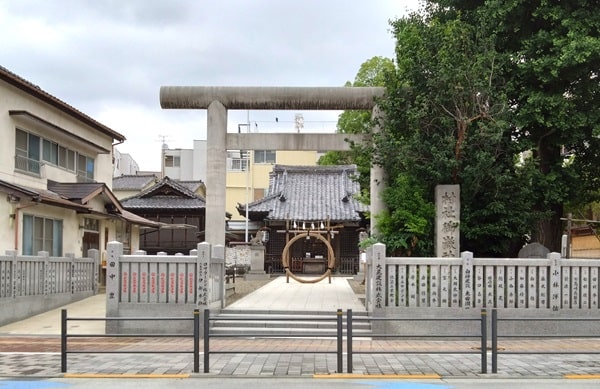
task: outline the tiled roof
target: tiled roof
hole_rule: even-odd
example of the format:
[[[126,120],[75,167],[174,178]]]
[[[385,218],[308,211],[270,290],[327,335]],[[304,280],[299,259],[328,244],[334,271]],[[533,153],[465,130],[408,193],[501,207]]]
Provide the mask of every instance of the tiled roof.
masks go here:
[[[118,190],[136,190],[141,191],[150,184],[158,181],[158,177],[152,173],[147,175],[123,175],[118,177],[114,177],[112,184],[113,191]]]
[[[23,198],[28,201],[32,201],[75,210],[81,212],[87,212],[91,210],[88,207],[77,202],[74,202],[57,193],[47,190],[36,189],[20,185],[9,183],[0,179],[0,189],[19,198]]]
[[[166,177],[151,187],[131,197],[121,200],[121,203],[125,209],[133,210],[136,209],[197,209],[206,208],[205,199],[197,194],[186,186],[176,181],[172,180],[168,177]]]
[[[109,190],[104,183],[61,183],[48,180],[48,190],[59,194],[64,198],[83,204],[87,203],[89,199],[103,192]]]
[[[201,181],[177,181],[178,183],[192,191],[192,192],[197,193],[200,188],[204,187],[204,183]]]
[[[60,183],[49,180],[47,190],[34,189],[13,184],[0,180],[0,188],[15,196],[20,197],[24,196],[28,197],[30,201],[34,201],[65,208],[72,209],[85,214],[94,211],[86,204],[92,199],[99,195],[104,195],[106,204],[111,206],[107,208],[107,216],[120,218],[135,224],[158,228],[160,224],[135,215],[123,209],[116,198],[104,183]]]
[[[351,178],[358,174],[356,165],[318,166],[297,166],[275,165],[270,176],[270,182],[267,197],[249,204],[249,213],[266,214],[266,219],[273,220],[319,221],[328,219],[334,221],[361,221],[361,214],[367,211],[368,207],[356,200],[354,196],[359,193],[359,184]],[[245,215],[245,205],[241,204],[237,206],[241,215]]]

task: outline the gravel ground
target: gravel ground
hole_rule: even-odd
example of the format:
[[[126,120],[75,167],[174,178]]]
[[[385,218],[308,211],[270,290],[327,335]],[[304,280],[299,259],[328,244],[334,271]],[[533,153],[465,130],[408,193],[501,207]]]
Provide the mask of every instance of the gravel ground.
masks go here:
[[[234,292],[228,291],[226,295],[226,305],[229,305],[249,294],[270,282],[272,279],[264,280],[251,281],[247,281],[242,277],[244,276],[240,276],[235,278],[235,283],[230,285],[234,285]]]
[[[236,277],[235,283],[231,284],[235,286],[234,292],[230,291],[227,292],[226,305],[229,305],[249,294],[270,282],[271,280],[246,281],[241,275],[240,277]],[[348,279],[349,284],[355,293],[361,297],[364,297],[365,291],[365,285],[358,281],[352,279]]]

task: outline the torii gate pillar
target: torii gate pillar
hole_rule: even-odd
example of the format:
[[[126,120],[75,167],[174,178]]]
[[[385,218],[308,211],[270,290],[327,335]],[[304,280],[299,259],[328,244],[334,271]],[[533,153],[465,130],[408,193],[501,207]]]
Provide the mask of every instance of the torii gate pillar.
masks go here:
[[[375,87],[222,87],[163,86],[160,90],[160,101],[162,109],[207,109],[207,159],[205,240],[214,245],[225,245],[226,185],[226,158],[228,149],[322,150],[349,150],[348,138],[359,142],[363,139],[359,135],[341,134],[270,134],[266,137],[261,134],[247,134],[227,133],[227,109],[258,110],[366,110],[375,108],[376,99],[384,96],[384,88]],[[375,215],[385,209],[378,192],[382,187],[382,169],[377,166],[371,168],[371,214]],[[378,187],[374,196],[373,184]],[[374,232],[374,223],[371,222],[371,232]]]

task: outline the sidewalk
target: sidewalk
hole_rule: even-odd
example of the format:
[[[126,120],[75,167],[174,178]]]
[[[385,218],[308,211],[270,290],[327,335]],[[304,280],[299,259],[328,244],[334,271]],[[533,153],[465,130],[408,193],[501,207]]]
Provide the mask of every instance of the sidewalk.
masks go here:
[[[31,317],[23,320],[0,327],[0,337],[7,335],[61,335],[60,311],[67,308],[69,316],[76,317],[105,317],[106,307],[106,294],[99,294],[83,300],[40,314]],[[88,322],[70,322],[68,326],[68,331],[77,330],[78,333],[89,334],[99,334],[104,333],[104,322],[100,321],[90,321]]]
[[[337,368],[335,339],[213,338],[210,344],[210,375],[225,376],[294,376],[335,375]],[[446,377],[474,377],[480,375],[480,358],[477,341],[376,340],[360,339],[353,342],[353,373],[359,375],[406,375],[417,378],[426,375]],[[69,351],[85,351],[85,354],[68,354],[68,374],[160,375],[173,374],[188,375],[193,373],[193,356],[189,354],[159,354],[165,351],[193,351],[192,340],[175,338],[71,338],[69,342]],[[0,377],[60,377],[60,308],[20,322],[0,327]],[[552,351],[563,354],[545,355],[515,355],[499,354],[497,377],[562,377],[569,374],[588,375],[600,375],[600,361],[595,354],[565,354],[569,352],[600,352],[600,339],[562,339],[558,340],[526,340],[502,341],[500,345],[505,351]],[[303,310],[310,311],[344,309],[365,310],[344,278],[332,278],[331,285],[325,280],[318,284],[300,284],[292,280],[288,285],[283,276],[231,305],[228,309],[271,310]],[[103,317],[105,310],[105,295],[98,295],[65,307],[72,317]],[[73,322],[69,329],[85,334],[99,334],[104,332],[104,321],[94,322]],[[156,351],[156,354],[94,354],[87,351],[122,351]],[[347,373],[347,353],[344,351],[343,372]],[[491,356],[488,352],[488,372],[491,372]],[[233,351],[233,354],[214,354],[220,351]],[[200,372],[204,368],[201,355]],[[404,353],[398,354],[386,354],[391,351]],[[199,372],[197,376],[207,375]]]

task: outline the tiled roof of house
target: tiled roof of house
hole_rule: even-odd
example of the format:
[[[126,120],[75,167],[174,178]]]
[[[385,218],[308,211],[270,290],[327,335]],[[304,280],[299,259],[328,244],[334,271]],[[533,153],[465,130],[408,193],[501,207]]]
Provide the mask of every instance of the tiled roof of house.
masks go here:
[[[98,196],[103,196],[105,204],[106,212],[112,215],[117,216],[132,223],[142,225],[153,227],[158,227],[160,224],[136,215],[124,209],[116,197],[104,183],[61,183],[48,180],[48,191],[55,193],[68,200],[79,204],[85,205],[90,201]]]
[[[193,192],[198,193],[198,190],[204,187],[205,184],[201,181],[176,181],[183,186],[184,186]]]
[[[83,214],[95,212],[87,205],[89,201],[99,195],[105,197],[106,211],[107,216],[120,218],[135,224],[158,228],[160,224],[135,215],[121,208],[120,203],[104,183],[60,183],[49,180],[47,190],[35,189],[13,184],[0,180],[0,188],[7,191],[10,194],[19,198],[26,196],[27,200],[75,210]]]
[[[267,196],[260,200],[250,203],[248,207],[249,213],[264,214],[268,220],[284,220],[317,221],[325,220],[340,221],[356,221],[361,220],[361,214],[367,211],[368,207],[358,201],[355,197],[359,192],[359,184],[351,178],[358,174],[356,165],[318,166],[297,166],[275,165],[270,176],[270,183]],[[241,215],[245,215],[245,204],[238,204],[238,210]]]
[[[38,86],[28,81],[5,68],[0,65],[0,79],[6,82],[36,98],[62,111],[72,117],[111,137],[115,140],[122,142],[127,138],[121,134],[104,125],[70,105],[45,91]]]
[[[22,198],[27,201],[38,202],[55,206],[71,209],[82,212],[86,212],[90,211],[89,207],[78,202],[74,202],[55,192],[49,190],[37,189],[15,184],[0,180],[0,189],[7,192],[9,195],[16,196],[17,201]]]
[[[121,200],[121,203],[125,209],[131,210],[142,209],[195,209],[206,208],[205,199],[197,194],[186,186],[168,177],[166,177],[151,187],[131,197]]]
[[[92,198],[99,194],[109,190],[104,183],[61,183],[48,180],[48,190],[59,194],[63,197],[70,200],[81,204],[85,204]],[[111,192],[110,196],[114,198]]]
[[[153,174],[148,174],[146,175],[124,175],[116,177],[113,177],[112,187],[113,191],[118,190],[136,190],[140,191],[147,187],[150,183],[155,183],[158,181],[158,177]]]

